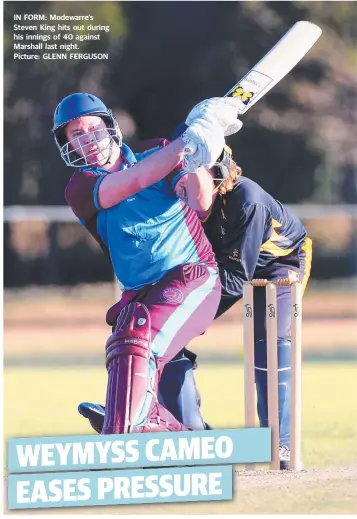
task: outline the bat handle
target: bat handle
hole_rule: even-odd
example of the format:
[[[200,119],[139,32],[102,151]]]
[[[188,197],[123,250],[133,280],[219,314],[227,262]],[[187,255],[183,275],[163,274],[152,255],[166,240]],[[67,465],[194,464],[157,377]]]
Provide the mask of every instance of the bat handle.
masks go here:
[[[187,155],[192,155],[196,152],[197,148],[197,145],[191,141],[186,144],[185,145],[184,150],[184,154]]]

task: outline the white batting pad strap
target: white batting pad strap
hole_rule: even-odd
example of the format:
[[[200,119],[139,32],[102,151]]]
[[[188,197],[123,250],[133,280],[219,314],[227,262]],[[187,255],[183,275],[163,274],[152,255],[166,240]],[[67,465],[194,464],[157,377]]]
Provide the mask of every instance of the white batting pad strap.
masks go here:
[[[149,387],[147,388],[147,392],[143,400],[141,409],[138,409],[138,412],[135,418],[135,426],[143,426],[147,421],[149,412],[153,401],[157,401],[158,399],[156,394],[154,390],[156,377],[157,374],[155,358],[151,353],[148,365],[148,371]]]

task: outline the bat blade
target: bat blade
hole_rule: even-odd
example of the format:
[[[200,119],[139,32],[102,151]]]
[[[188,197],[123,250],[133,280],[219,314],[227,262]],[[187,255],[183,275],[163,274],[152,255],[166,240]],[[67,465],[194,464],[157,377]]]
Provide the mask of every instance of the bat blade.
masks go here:
[[[242,115],[248,110],[260,99],[291,71],[313,46],[321,35],[323,31],[316,25],[306,21],[300,21],[295,24],[259,62],[223,97],[232,97],[237,99],[237,105],[238,115]]]
[[[224,97],[231,97],[237,100],[237,116],[241,115],[246,112],[292,70],[302,58],[306,55],[322,34],[322,30],[317,25],[307,21],[298,21],[291,28],[261,60],[235,85],[232,88]],[[196,145],[192,142],[185,144],[184,153],[191,156],[197,149]]]

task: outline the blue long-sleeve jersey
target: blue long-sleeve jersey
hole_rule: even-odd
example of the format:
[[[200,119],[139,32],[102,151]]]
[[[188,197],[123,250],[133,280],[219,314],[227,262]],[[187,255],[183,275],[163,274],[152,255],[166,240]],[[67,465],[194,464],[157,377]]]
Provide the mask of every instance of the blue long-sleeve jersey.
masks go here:
[[[255,182],[245,177],[239,177],[238,181],[231,192],[224,195],[218,195],[214,203],[209,217],[202,221],[205,233],[211,243],[219,267],[222,286],[222,297],[237,300],[242,297],[243,282],[255,278],[264,278],[272,263],[279,263],[299,267],[298,249],[302,246],[307,235],[305,228],[296,215],[269,194]]]

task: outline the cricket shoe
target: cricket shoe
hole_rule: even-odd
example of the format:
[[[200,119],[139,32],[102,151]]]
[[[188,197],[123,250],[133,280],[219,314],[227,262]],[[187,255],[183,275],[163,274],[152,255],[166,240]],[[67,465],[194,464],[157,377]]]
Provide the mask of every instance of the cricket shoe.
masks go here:
[[[84,402],[78,405],[78,411],[81,415],[89,420],[90,424],[95,431],[99,434],[101,434],[103,428],[104,422],[105,412],[105,408],[99,404],[95,404],[86,402]]]
[[[290,449],[285,445],[280,445],[279,449],[280,469],[281,470],[290,470]]]
[[[103,429],[105,414],[105,408],[99,404],[84,402],[78,406],[78,412],[83,416],[89,420],[90,424],[95,431],[99,434],[101,434]],[[150,422],[140,427],[133,428],[133,432],[166,432],[172,430],[176,430],[176,428],[171,428],[169,424],[159,419],[155,422]],[[182,424],[182,430],[193,430],[186,427]]]

